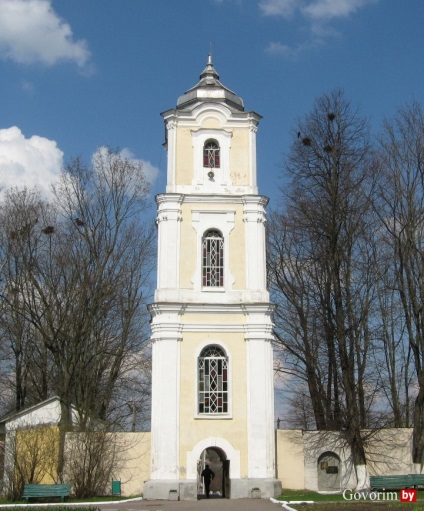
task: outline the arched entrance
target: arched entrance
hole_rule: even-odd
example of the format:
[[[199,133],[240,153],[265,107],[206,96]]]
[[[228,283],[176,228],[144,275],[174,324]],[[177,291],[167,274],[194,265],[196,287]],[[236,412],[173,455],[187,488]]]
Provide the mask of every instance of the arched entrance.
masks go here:
[[[327,451],[319,456],[317,464],[318,480],[318,491],[337,491],[341,489],[340,472],[340,459],[338,455],[333,452]]]
[[[230,481],[229,476],[229,461],[224,451],[217,447],[209,447],[203,450],[197,463],[197,488],[198,498],[205,498],[205,489],[201,475],[206,465],[214,472],[215,476],[210,485],[210,498],[228,498]]]

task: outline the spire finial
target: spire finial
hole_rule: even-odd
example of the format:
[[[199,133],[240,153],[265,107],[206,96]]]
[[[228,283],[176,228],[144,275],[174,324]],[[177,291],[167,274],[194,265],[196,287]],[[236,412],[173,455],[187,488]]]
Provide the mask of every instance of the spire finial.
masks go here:
[[[200,76],[200,80],[207,77],[211,79],[218,80],[219,80],[219,76],[215,69],[214,68],[212,61],[212,43],[210,43],[210,51],[208,55],[208,59],[207,64]]]

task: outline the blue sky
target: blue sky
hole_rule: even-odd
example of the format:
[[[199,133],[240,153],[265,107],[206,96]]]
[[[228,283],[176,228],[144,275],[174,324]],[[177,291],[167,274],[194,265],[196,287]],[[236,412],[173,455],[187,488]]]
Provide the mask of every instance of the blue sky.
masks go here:
[[[392,117],[397,108],[414,99],[424,104],[423,45],[424,2],[420,0],[46,0],[0,0],[0,182],[3,186],[33,184],[46,188],[65,162],[79,154],[88,161],[97,148],[106,145],[124,150],[130,157],[144,161],[155,194],[165,190],[166,151],[162,148],[164,129],[160,112],[175,107],[178,96],[197,82],[212,43],[213,61],[223,83],[243,98],[247,110],[254,110],[263,116],[258,133],[258,174],[260,193],[271,197],[271,205],[277,205],[281,180],[280,164],[288,149],[297,120],[310,110],[316,97],[339,87],[370,121],[376,135],[384,117]]]

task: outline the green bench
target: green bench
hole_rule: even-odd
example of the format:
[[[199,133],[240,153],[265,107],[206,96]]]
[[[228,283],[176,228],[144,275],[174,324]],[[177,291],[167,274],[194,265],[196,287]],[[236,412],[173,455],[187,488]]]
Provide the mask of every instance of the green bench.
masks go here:
[[[370,476],[370,483],[371,489],[375,490],[379,489],[383,490],[392,489],[396,489],[409,488],[414,486],[414,481],[411,475],[407,474],[405,475],[398,475],[376,476]]]
[[[64,502],[65,497],[69,497],[70,493],[70,484],[26,484],[24,488],[23,497],[28,504],[29,498],[39,498],[60,497],[62,502]]]
[[[423,486],[424,484],[424,474],[410,474],[414,487]]]
[[[424,485],[424,474],[407,474],[403,475],[397,475],[375,476],[370,476],[370,483],[371,489],[398,489],[422,486]]]

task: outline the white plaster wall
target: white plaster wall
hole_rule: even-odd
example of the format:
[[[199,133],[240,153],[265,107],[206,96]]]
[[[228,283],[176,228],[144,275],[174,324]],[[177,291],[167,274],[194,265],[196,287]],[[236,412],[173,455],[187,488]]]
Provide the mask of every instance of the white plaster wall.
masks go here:
[[[121,451],[118,457],[117,467],[112,474],[113,480],[121,481],[121,492],[123,496],[138,496],[143,492],[144,482],[150,479],[150,450],[151,436],[150,432],[136,432],[132,433],[116,433],[117,437],[117,442],[121,447]]]
[[[341,460],[341,490],[346,488],[351,489],[356,488],[356,478],[354,468],[351,462],[350,451],[344,443],[340,433],[336,432],[326,432],[291,430],[277,430],[276,434],[277,468],[277,475],[282,484],[283,488],[318,490],[318,473],[317,466],[320,455],[326,452],[333,452],[338,455]],[[413,473],[412,454],[412,429],[408,428],[377,430],[368,440],[366,450],[368,461],[368,468],[370,475],[377,475],[404,474]]]
[[[6,432],[20,428],[43,425],[46,424],[59,424],[61,412],[59,399],[51,399],[53,400],[41,403],[22,412],[15,417],[7,421],[5,425],[6,428]]]
[[[277,478],[281,481],[283,489],[305,489],[305,459],[303,437],[303,432],[299,430],[276,430]]]
[[[415,472],[412,460],[412,434],[413,430],[410,428],[398,428],[396,429],[384,429],[377,432],[369,439],[369,444],[366,448],[366,452],[369,460],[368,465],[370,475],[376,475],[381,474],[390,475],[414,473]],[[377,451],[377,455],[373,454]]]
[[[353,466],[351,462],[350,449],[346,446],[338,432],[328,432],[308,431],[303,434],[304,441],[305,463],[305,488],[318,492],[318,473],[317,464],[319,456],[323,453],[328,451],[336,453],[339,457],[341,461],[340,480],[341,490],[347,488],[355,488],[356,484],[356,478]]]
[[[178,110],[169,110],[163,114],[168,136],[167,193],[177,193],[188,194],[192,193],[219,194],[257,194],[256,177],[256,134],[260,116],[252,112],[238,112],[235,116],[227,106],[222,104],[205,102],[190,112]],[[213,138],[219,141],[221,149],[221,168],[216,170],[216,174],[212,180],[207,177],[208,170],[203,167],[202,143],[209,138]],[[234,133],[238,134],[235,153],[245,155],[246,163],[243,169],[237,167],[236,160],[232,159],[231,147]],[[186,135],[191,132],[192,141],[190,151],[186,143]],[[238,178],[234,183],[231,175],[235,176],[244,175],[243,179]],[[192,176],[189,183],[187,179],[188,175]]]

